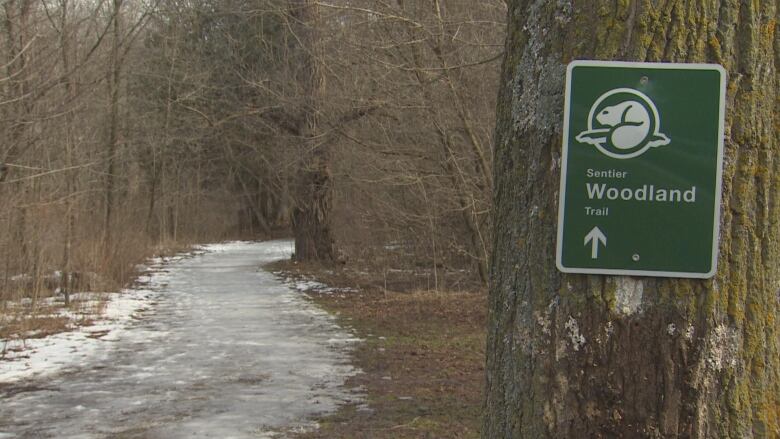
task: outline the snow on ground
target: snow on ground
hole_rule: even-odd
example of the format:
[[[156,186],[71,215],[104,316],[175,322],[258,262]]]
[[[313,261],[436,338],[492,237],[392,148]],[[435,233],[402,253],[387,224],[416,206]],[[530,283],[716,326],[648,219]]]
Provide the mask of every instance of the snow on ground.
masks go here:
[[[335,288],[313,280],[305,278],[301,279],[296,279],[283,277],[284,284],[295,290],[304,293],[313,291],[319,294],[348,293],[353,293],[359,291],[350,287]],[[277,275],[283,276],[283,273],[277,273]]]
[[[75,327],[73,331],[63,332],[37,339],[34,333],[23,334],[27,338],[4,339],[0,338],[0,384],[26,379],[37,378],[79,367],[85,361],[94,355],[105,355],[107,349],[111,347],[109,342],[117,339],[133,319],[136,313],[149,308],[158,293],[152,290],[166,281],[167,274],[162,268],[164,264],[176,261],[190,255],[180,255],[175,257],[150,259],[145,266],[146,271],[138,279],[138,283],[149,288],[126,289],[119,293],[76,293],[70,297],[74,303],[79,302],[88,307],[98,307],[98,301],[107,300],[103,312],[92,325]],[[53,316],[68,317],[72,322],[84,317],[66,309],[59,309]],[[42,300],[44,304],[52,304],[59,298],[53,297]]]
[[[17,381],[4,389],[0,384],[0,438],[106,438],[110,437],[221,438],[277,437],[276,432],[317,427],[312,418],[335,410],[339,405],[363,399],[343,386],[347,378],[359,372],[349,362],[348,352],[357,340],[354,334],[336,325],[334,317],[302,298],[302,294],[259,267],[263,264],[290,257],[291,248],[289,240],[260,243],[227,243],[203,247],[196,257],[150,262],[150,271],[140,280],[147,282],[112,299],[105,319],[99,325],[44,341],[24,363],[0,363],[0,371]],[[110,330],[97,340],[87,337],[86,331]],[[8,364],[25,364],[24,371],[12,371]]]
[[[24,334],[24,338],[4,339],[0,337],[0,384],[26,379],[36,378],[65,371],[76,368],[92,355],[106,355],[105,350],[112,347],[105,342],[115,341],[126,330],[128,324],[138,317],[137,313],[148,309],[152,306],[158,293],[157,289],[166,284],[168,276],[164,266],[210,251],[221,251],[228,244],[218,244],[210,246],[200,246],[190,252],[173,256],[149,258],[145,264],[141,264],[136,267],[141,273],[135,281],[136,287],[123,290],[119,293],[104,293],[84,292],[71,294],[71,301],[87,307],[98,308],[101,301],[106,301],[101,314],[90,316],[95,322],[87,326],[71,325],[74,330],[37,338],[35,333]],[[73,322],[85,317],[67,309],[59,309],[51,316],[68,318]],[[43,305],[54,305],[56,301],[62,301],[60,296],[41,299]],[[20,305],[29,305],[31,299],[25,298],[20,301]]]

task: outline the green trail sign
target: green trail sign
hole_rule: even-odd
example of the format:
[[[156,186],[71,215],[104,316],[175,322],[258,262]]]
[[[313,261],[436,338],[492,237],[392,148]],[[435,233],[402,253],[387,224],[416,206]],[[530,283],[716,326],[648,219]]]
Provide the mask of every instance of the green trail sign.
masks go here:
[[[711,278],[716,270],[718,245],[723,151],[726,73],[719,65],[574,61],[568,68],[565,100],[562,167],[557,249],[557,265],[562,272],[575,273],[701,278]]]

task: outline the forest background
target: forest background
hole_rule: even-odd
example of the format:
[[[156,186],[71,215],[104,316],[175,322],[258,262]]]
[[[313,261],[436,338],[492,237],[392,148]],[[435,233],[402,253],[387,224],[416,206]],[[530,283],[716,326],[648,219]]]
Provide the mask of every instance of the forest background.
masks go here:
[[[227,239],[290,236],[315,238],[312,252],[296,246],[298,259],[334,261],[379,272],[425,290],[464,290],[486,284],[492,186],[492,139],[499,72],[505,34],[506,3],[501,0],[327,0],[5,0],[0,9],[0,307],[24,298],[32,303],[59,290],[68,303],[70,291],[117,289],[133,278],[136,265],[149,256],[192,244]]]

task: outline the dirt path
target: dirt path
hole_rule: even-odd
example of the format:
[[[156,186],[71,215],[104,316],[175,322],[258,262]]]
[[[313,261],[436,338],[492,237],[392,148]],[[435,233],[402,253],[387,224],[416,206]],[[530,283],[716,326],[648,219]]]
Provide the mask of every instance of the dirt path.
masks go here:
[[[311,418],[334,410],[342,403],[355,397],[341,387],[354,372],[345,353],[354,336],[338,327],[329,315],[302,299],[300,295],[278,281],[273,275],[258,268],[261,264],[290,257],[290,242],[279,241],[262,243],[240,243],[212,246],[206,254],[178,261],[152,276],[150,288],[158,293],[157,303],[117,338],[105,342],[112,345],[101,354],[94,354],[76,369],[50,378],[17,383],[0,389],[0,438],[108,438],[220,438],[269,437],[273,431],[303,428]]]

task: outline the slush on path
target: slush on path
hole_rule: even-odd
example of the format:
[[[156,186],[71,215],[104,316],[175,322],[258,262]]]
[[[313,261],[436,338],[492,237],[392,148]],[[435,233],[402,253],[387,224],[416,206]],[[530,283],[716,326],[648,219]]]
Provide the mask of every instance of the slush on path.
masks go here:
[[[347,360],[347,349],[354,339],[350,333],[338,327],[327,313],[318,309],[259,266],[290,257],[291,245],[286,241],[258,243],[231,243],[206,247],[207,253],[173,262],[151,276],[150,288],[156,302],[118,337],[105,341],[106,348],[85,358],[83,363],[51,377],[37,378],[0,392],[0,438],[102,438],[106,437],[181,438],[253,438],[270,436],[273,432],[306,427],[313,417],[333,410],[356,396],[343,388],[344,381],[356,372]]]

